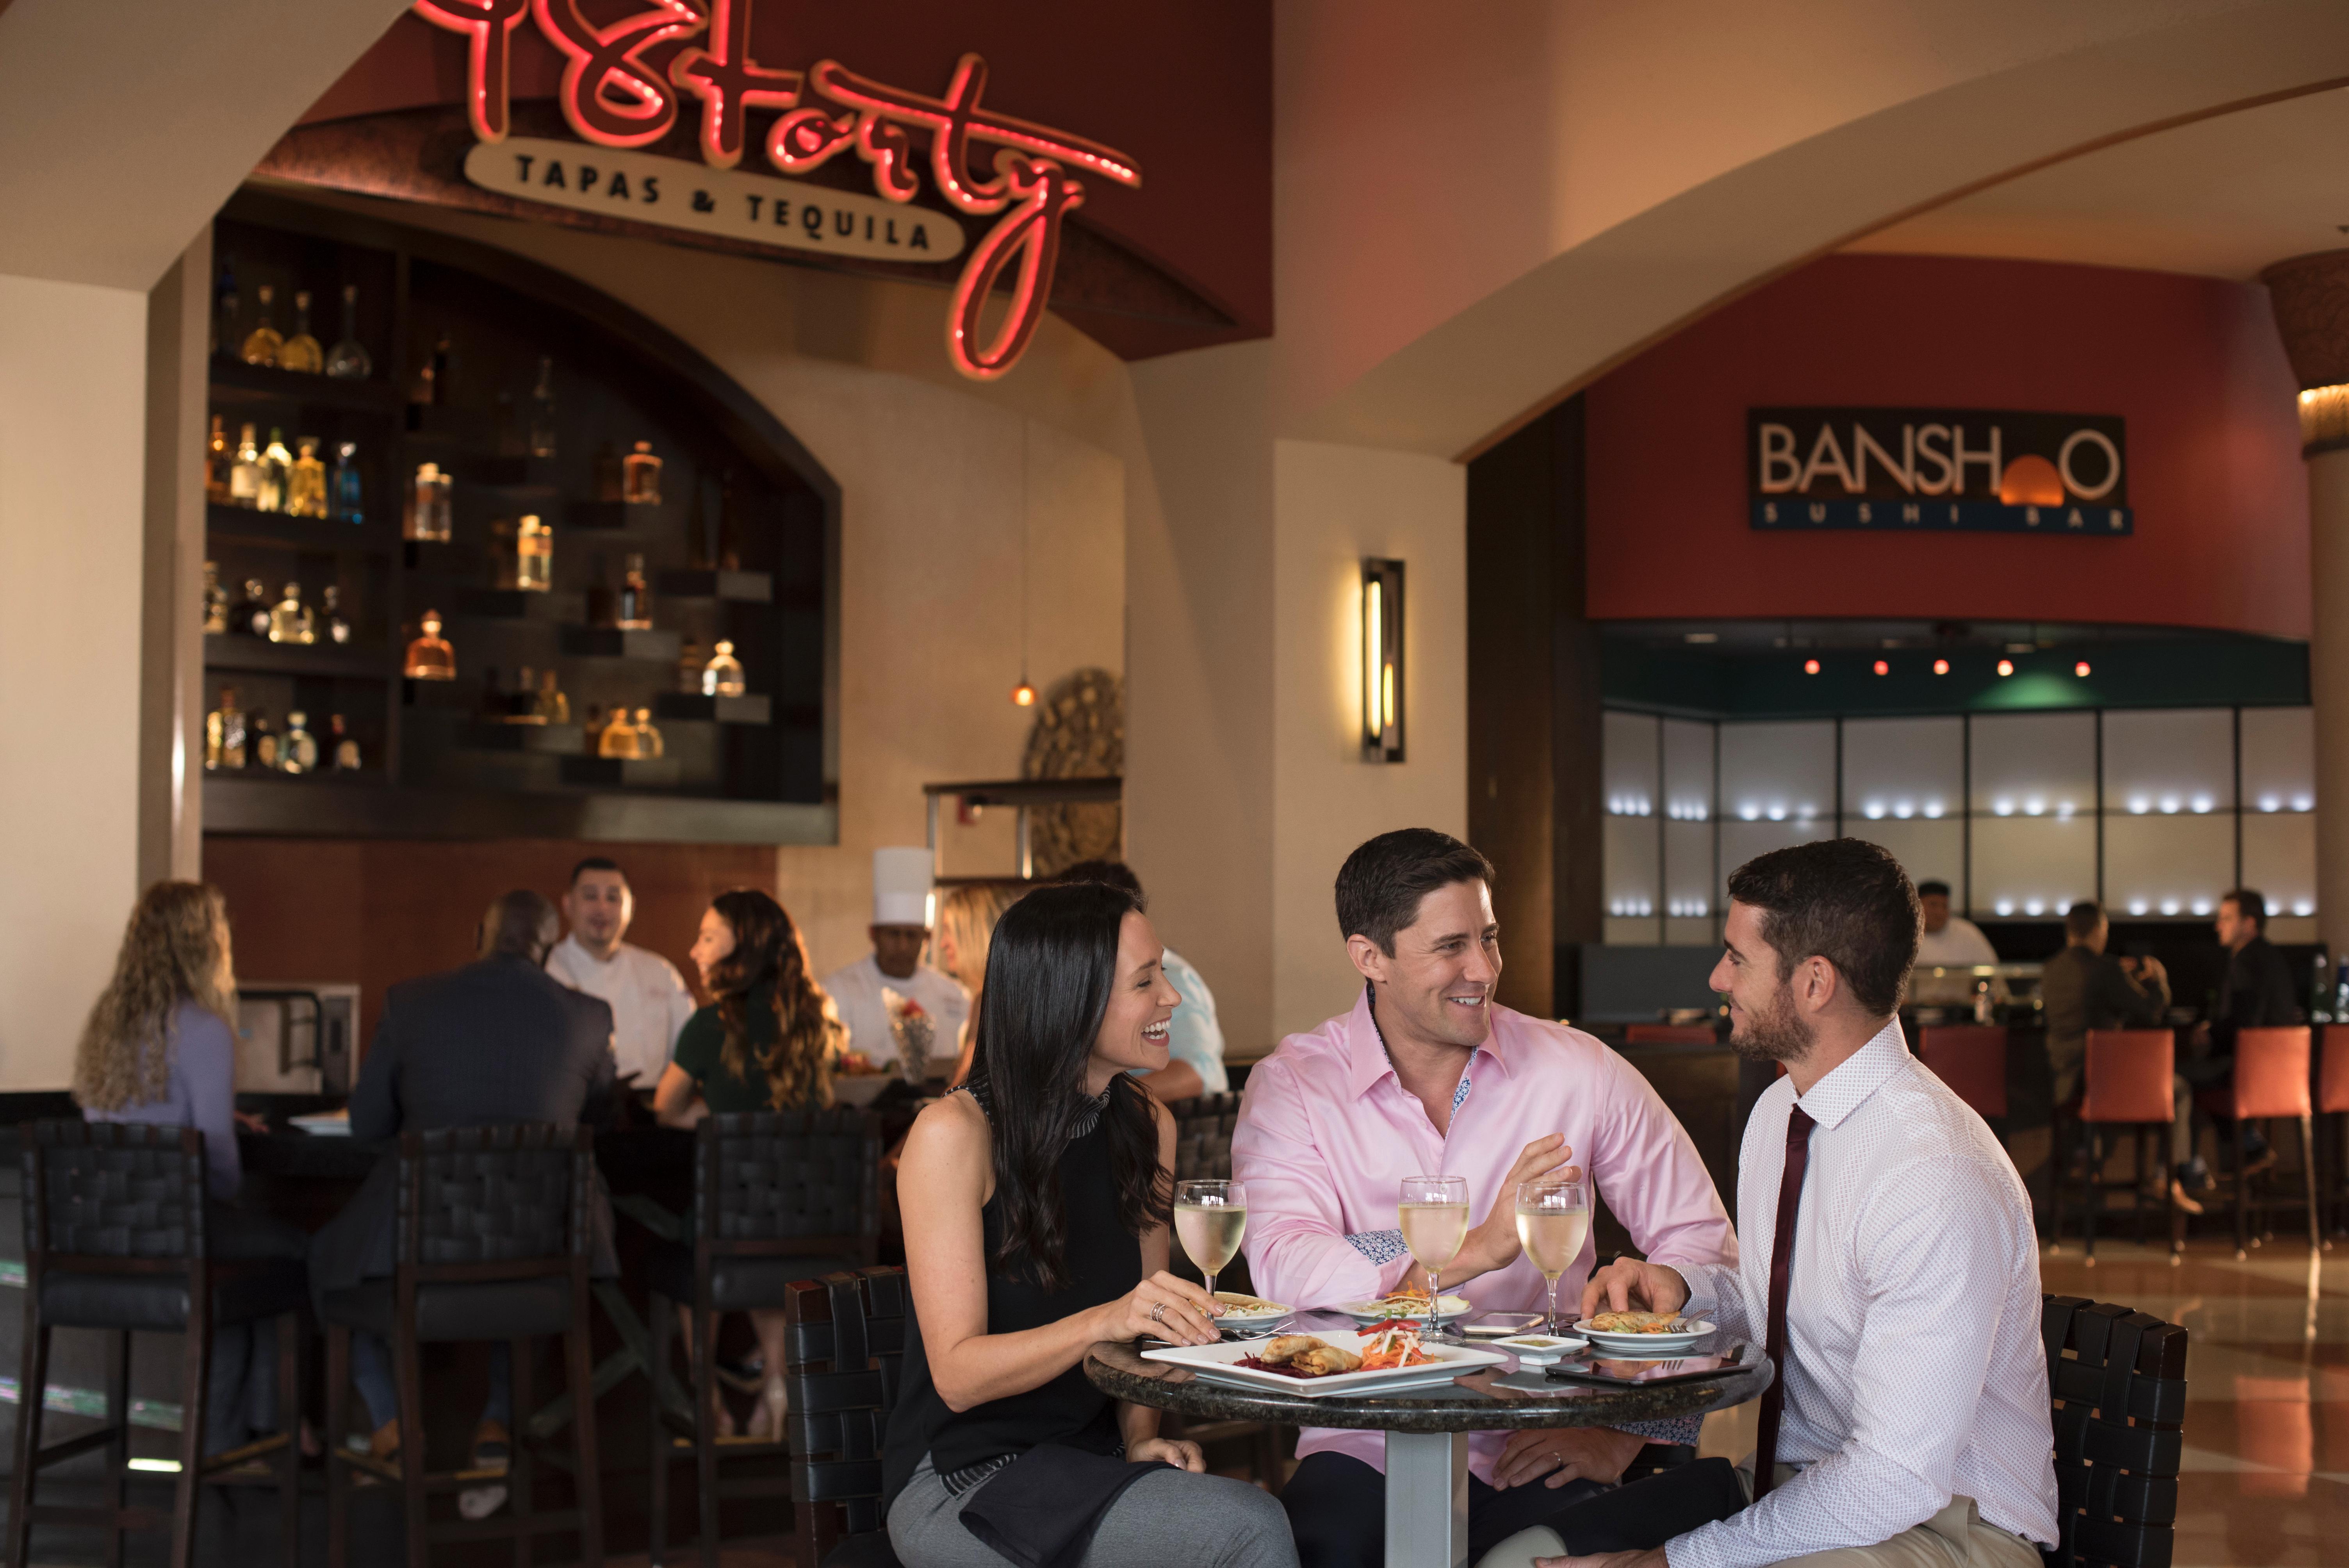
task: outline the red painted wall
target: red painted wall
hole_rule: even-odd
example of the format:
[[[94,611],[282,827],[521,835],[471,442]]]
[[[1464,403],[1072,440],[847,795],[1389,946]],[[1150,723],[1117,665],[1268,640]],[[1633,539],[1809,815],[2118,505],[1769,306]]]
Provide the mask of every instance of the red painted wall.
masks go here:
[[[1596,383],[1588,392],[1588,613],[1598,618],[1872,617],[2037,620],[2209,627],[2302,638],[2310,634],[2307,500],[2292,377],[2262,286],[2181,275],[2025,262],[1869,255],[1827,257],[1714,313]],[[2136,535],[2122,540],[1979,534],[1921,536],[1755,532],[1747,525],[1745,418],[1749,406],[1945,406],[2122,415],[2126,421]]]

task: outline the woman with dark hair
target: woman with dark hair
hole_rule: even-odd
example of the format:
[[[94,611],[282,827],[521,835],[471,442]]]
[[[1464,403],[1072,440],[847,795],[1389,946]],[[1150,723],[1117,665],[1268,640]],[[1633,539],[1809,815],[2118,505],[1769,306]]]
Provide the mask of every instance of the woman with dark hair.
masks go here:
[[[661,1125],[688,1130],[708,1115],[830,1107],[832,1103],[831,1068],[846,1037],[831,1000],[810,975],[804,944],[795,924],[775,899],[753,888],[721,892],[704,913],[691,954],[713,1002],[697,1011],[681,1029],[673,1057],[655,1090],[654,1109]],[[768,1372],[748,1433],[759,1440],[781,1440],[785,1410],[784,1315],[780,1309],[751,1311]],[[720,1436],[733,1436],[735,1424],[720,1391],[713,1389],[715,1427]],[[679,1306],[688,1349],[693,1330],[690,1312]]]
[[[1287,1568],[1297,1561],[1284,1513],[1261,1490],[1206,1473],[1198,1445],[1159,1438],[1157,1410],[1113,1402],[1088,1382],[1080,1365],[1092,1343],[1151,1335],[1185,1345],[1213,1343],[1217,1308],[1201,1288],[1167,1273],[1174,1131],[1171,1116],[1126,1075],[1167,1064],[1167,1027],[1179,996],[1160,971],[1163,950],[1133,894],[1092,882],[1038,888],[1009,907],[994,930],[982,1002],[983,1050],[968,1086],[921,1112],[903,1152],[900,1184],[921,1201],[904,1205],[912,1310],[901,1381],[885,1449],[884,1491],[892,1544],[907,1568],[999,1568],[1004,1556],[984,1540],[1055,1512],[1059,1560],[1086,1565],[1149,1562]],[[1112,1458],[1152,1466],[1135,1478]]]

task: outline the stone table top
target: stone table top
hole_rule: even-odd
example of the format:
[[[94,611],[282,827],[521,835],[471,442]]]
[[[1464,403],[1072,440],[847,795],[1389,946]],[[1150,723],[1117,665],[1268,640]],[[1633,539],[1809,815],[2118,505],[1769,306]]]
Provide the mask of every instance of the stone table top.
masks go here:
[[[1451,1383],[1392,1393],[1318,1398],[1209,1381],[1177,1365],[1143,1359],[1135,1342],[1110,1341],[1093,1345],[1083,1365],[1093,1386],[1115,1398],[1206,1419],[1251,1419],[1283,1425],[1429,1433],[1613,1425],[1694,1415],[1736,1406],[1758,1398],[1772,1381],[1773,1368],[1759,1348],[1740,1341],[1735,1347],[1744,1364],[1715,1377],[1655,1387],[1616,1389],[1549,1379],[1537,1367],[1516,1368],[1514,1362],[1456,1378]]]

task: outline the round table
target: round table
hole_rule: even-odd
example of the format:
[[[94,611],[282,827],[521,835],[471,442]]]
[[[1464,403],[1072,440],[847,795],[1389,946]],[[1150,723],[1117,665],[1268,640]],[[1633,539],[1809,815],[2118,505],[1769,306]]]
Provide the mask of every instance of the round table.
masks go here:
[[[1715,1377],[1651,1387],[1615,1389],[1546,1379],[1537,1368],[1518,1369],[1513,1362],[1445,1384],[1390,1394],[1318,1398],[1209,1381],[1181,1367],[1143,1358],[1135,1343],[1112,1341],[1094,1345],[1083,1367],[1093,1385],[1114,1398],[1206,1419],[1248,1419],[1291,1426],[1381,1430],[1385,1436],[1385,1560],[1391,1568],[1463,1568],[1467,1552],[1467,1432],[1622,1424],[1702,1414],[1758,1398],[1773,1379],[1773,1367],[1756,1346],[1738,1346],[1747,1364]]]

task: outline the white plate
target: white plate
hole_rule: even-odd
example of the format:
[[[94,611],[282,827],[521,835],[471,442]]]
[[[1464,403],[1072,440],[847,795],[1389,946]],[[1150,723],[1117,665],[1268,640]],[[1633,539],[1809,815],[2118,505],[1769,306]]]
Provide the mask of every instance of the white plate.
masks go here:
[[[1571,1356],[1579,1355],[1589,1347],[1589,1341],[1578,1337],[1529,1334],[1485,1342],[1493,1349],[1507,1351],[1516,1356],[1521,1364],[1530,1366],[1547,1366]]]
[[[1399,1368],[1346,1373],[1309,1378],[1294,1377],[1276,1371],[1241,1367],[1236,1363],[1261,1350],[1263,1341],[1143,1349],[1142,1358],[1179,1365],[1209,1380],[1253,1389],[1274,1389],[1311,1398],[1380,1392],[1447,1383],[1457,1376],[1506,1363],[1506,1356],[1483,1348],[1435,1343],[1423,1346],[1423,1351],[1435,1358],[1432,1363]],[[1324,1330],[1314,1336],[1331,1346],[1359,1353],[1368,1336],[1347,1331]]]
[[[1228,1330],[1237,1329],[1243,1330],[1280,1322],[1295,1314],[1292,1307],[1274,1305],[1268,1309],[1243,1312],[1233,1307],[1234,1293],[1217,1292],[1216,1298],[1226,1309],[1216,1321],[1218,1327]]]
[[[1683,1354],[1716,1330],[1710,1322],[1698,1322],[1690,1331],[1675,1334],[1613,1333],[1591,1328],[1587,1319],[1573,1324],[1576,1333],[1586,1336],[1594,1346],[1609,1356],[1635,1359],[1668,1359]]]
[[[1414,1309],[1399,1310],[1390,1304],[1381,1301],[1359,1301],[1341,1305],[1338,1309],[1365,1326],[1402,1317],[1424,1323],[1427,1315],[1423,1305]],[[1442,1298],[1437,1321],[1441,1324],[1454,1323],[1477,1310],[1465,1298],[1447,1294]]]

